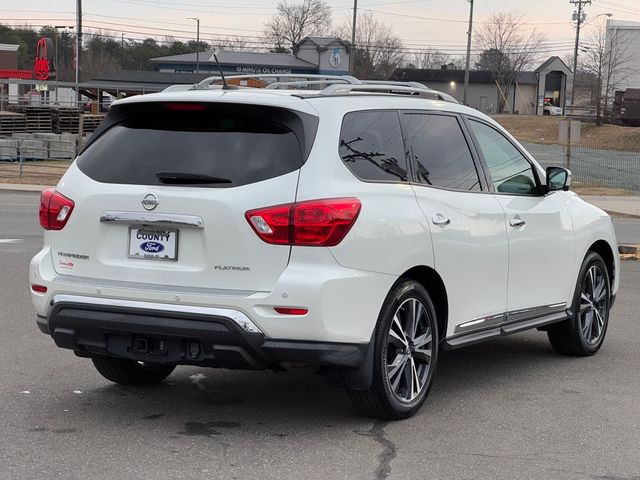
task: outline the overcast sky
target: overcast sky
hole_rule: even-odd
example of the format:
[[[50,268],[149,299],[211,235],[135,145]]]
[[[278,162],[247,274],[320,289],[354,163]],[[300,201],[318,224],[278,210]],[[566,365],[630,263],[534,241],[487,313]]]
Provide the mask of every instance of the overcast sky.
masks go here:
[[[257,44],[264,22],[275,12],[276,0],[83,0],[85,29],[100,30],[105,34],[135,38],[151,35],[162,37],[168,35],[184,40],[190,39],[196,23],[185,18],[192,16],[201,18],[201,38],[208,41],[216,34],[239,36]],[[469,5],[467,0],[358,0],[359,9],[371,11],[380,20],[390,25],[408,47],[418,48],[432,47],[452,54],[463,53],[466,40],[465,36]],[[475,13],[478,28],[493,12],[515,10],[525,15],[530,28],[535,28],[545,36],[547,41],[545,54],[557,54],[564,57],[571,52],[575,32],[570,20],[574,7],[568,0],[475,0]],[[1,23],[29,23],[33,25],[75,23],[76,0],[27,0],[13,1],[2,0],[0,14]],[[640,0],[595,0],[586,9],[591,22],[600,14],[612,13],[614,19],[640,21]],[[334,24],[342,23],[352,12],[353,0],[329,0],[334,12]]]

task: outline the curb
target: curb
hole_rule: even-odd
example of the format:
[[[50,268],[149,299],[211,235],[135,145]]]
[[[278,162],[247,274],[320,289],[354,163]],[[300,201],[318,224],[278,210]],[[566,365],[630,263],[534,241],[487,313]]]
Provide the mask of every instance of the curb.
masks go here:
[[[640,260],[640,245],[633,245],[623,244],[618,246],[618,250],[620,255],[621,260]]]
[[[53,188],[53,187],[46,185],[19,184],[4,184],[0,183],[0,191],[11,191],[34,192],[40,192],[48,188]]]
[[[631,214],[609,210],[603,210],[612,217],[623,218],[640,219],[640,215]]]

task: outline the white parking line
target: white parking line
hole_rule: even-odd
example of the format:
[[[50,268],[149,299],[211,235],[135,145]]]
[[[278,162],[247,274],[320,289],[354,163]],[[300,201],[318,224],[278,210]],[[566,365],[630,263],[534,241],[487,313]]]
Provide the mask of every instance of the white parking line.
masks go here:
[[[23,241],[23,239],[0,239],[0,244],[11,244],[22,243]]]

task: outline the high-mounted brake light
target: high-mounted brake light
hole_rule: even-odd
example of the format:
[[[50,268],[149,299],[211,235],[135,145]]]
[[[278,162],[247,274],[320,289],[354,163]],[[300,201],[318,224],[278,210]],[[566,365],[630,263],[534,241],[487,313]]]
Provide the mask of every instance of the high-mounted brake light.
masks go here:
[[[207,108],[203,104],[183,103],[165,103],[164,105],[166,109],[173,111],[203,111]]]
[[[358,217],[361,207],[360,201],[355,198],[337,198],[306,201],[298,203],[282,205],[253,210],[246,212],[245,216],[254,230],[263,241],[271,244],[305,246],[336,246],[341,242],[352,227]]]
[[[46,230],[62,230],[66,224],[73,210],[75,205],[73,201],[51,188],[43,191],[41,195],[39,214],[40,225]]]

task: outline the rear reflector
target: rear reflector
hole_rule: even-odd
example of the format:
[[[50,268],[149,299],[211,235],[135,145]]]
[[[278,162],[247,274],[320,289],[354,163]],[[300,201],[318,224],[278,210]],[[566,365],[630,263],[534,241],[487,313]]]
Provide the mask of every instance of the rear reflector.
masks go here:
[[[46,293],[48,289],[47,288],[47,287],[42,285],[32,284],[31,287],[32,291],[38,293]]]
[[[341,242],[352,227],[358,217],[361,207],[360,201],[355,198],[338,198],[307,201],[298,203],[282,205],[248,211],[245,215],[249,223],[260,238],[264,241],[271,244],[305,246],[336,246]]]
[[[66,224],[73,210],[75,205],[73,201],[51,188],[43,191],[41,195],[39,214],[40,225],[46,230],[62,230]]]
[[[274,309],[277,313],[285,315],[296,315],[300,316],[305,315],[308,313],[308,309],[301,308],[279,307],[275,307]]]

